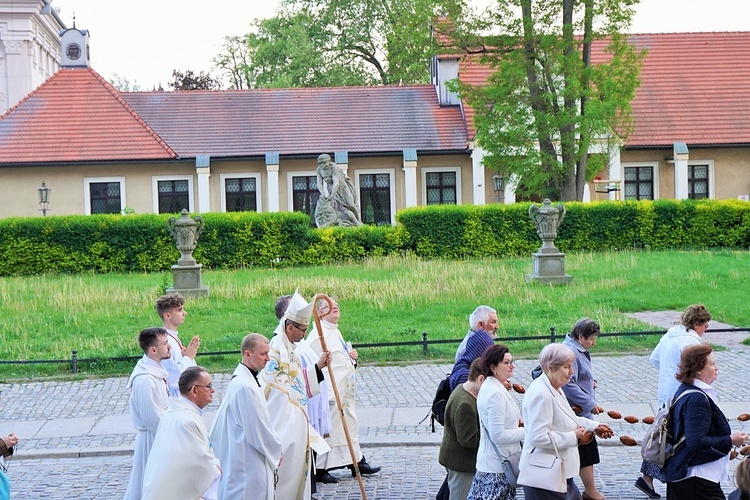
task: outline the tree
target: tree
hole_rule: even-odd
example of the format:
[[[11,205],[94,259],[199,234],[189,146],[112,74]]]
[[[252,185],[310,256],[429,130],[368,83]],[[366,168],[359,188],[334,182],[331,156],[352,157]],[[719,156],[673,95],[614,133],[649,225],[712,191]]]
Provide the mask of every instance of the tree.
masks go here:
[[[115,73],[113,73],[109,79],[110,84],[118,90],[123,92],[138,91],[142,90],[135,80],[131,82],[128,78]]]
[[[176,91],[193,90],[217,90],[221,89],[221,82],[215,79],[208,74],[202,71],[196,76],[192,70],[187,70],[184,73],[175,69],[172,73],[175,82],[169,82],[168,85]]]
[[[385,84],[429,83],[429,63],[435,48],[431,41],[431,23],[436,16],[448,14],[459,16],[464,7],[464,0],[283,0],[275,18],[256,21],[251,32],[244,39],[247,48],[246,57],[237,59],[238,49],[235,45],[225,46],[214,61],[237,82],[233,75],[242,74],[246,84],[256,87],[298,87]]]
[[[225,74],[229,79],[231,88],[240,90],[250,88],[250,82],[248,52],[248,47],[244,36],[227,36],[221,52],[213,59],[215,66]]]
[[[491,20],[503,35],[474,40],[465,50],[477,52],[481,62],[497,69],[485,86],[474,87],[457,83],[457,88],[475,110],[478,143],[486,150],[485,166],[506,176],[515,175],[522,180],[519,187],[521,194],[532,194],[565,200],[582,200],[585,183],[592,177],[587,168],[592,141],[608,142],[610,148],[626,137],[631,127],[630,104],[638,85],[638,74],[643,54],[631,46],[622,34],[629,26],[636,0],[514,0],[506,3],[499,2]],[[591,62],[592,43],[606,45],[606,59]]]

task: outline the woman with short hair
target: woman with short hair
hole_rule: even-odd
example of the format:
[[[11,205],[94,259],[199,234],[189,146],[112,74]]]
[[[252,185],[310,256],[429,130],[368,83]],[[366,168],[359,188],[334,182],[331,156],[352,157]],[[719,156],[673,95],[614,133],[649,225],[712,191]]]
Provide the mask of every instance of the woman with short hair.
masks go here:
[[[718,368],[711,345],[705,343],[687,347],[682,351],[679,370],[676,377],[681,383],[675,394],[676,401],[670,411],[672,438],[674,453],[665,464],[664,471],[667,484],[667,500],[725,500],[720,482],[728,480],[729,454],[733,445],[738,447],[748,440],[748,434],[740,431],[732,432],[727,419],[717,404],[715,390],[711,385],[718,378]],[[686,390],[691,392],[677,400]]]
[[[521,411],[506,386],[513,375],[515,364],[507,347],[498,343],[488,348],[480,359],[481,370],[486,380],[480,389],[477,399],[477,406],[480,423],[480,439],[476,462],[476,473],[467,500],[514,500],[516,496],[516,488],[511,486],[503,470],[503,461],[511,455],[520,451],[525,432],[521,424]]]
[[[537,448],[552,453],[558,452],[562,462],[562,468],[567,484],[567,491],[563,493],[547,489],[523,485],[524,496],[525,500],[545,500],[549,499],[570,500],[581,500],[581,494],[573,479],[579,473],[580,461],[577,446],[587,431],[594,431],[601,437],[610,437],[614,434],[607,425],[588,418],[576,416],[561,388],[570,381],[573,371],[572,365],[575,360],[575,353],[563,344],[547,344],[539,355],[539,363],[543,371],[541,375],[532,382],[525,393],[522,407],[526,436],[523,447],[521,462],[523,468],[527,455]]]
[[[680,322],[671,327],[662,337],[650,357],[651,363],[659,369],[658,390],[658,402],[659,408],[664,408],[673,397],[680,384],[674,377],[678,370],[682,350],[688,346],[702,343],[702,337],[708,328],[711,315],[703,304],[694,304],[687,307],[681,317]],[[662,497],[654,489],[653,479],[657,479],[662,482],[666,482],[662,469],[656,464],[643,461],[640,470],[642,474],[635,482],[635,486],[650,498],[655,500]]]
[[[479,422],[476,398],[485,379],[481,371],[480,362],[481,358],[477,358],[470,366],[468,380],[457,387],[451,394],[446,404],[443,436],[439,454],[439,463],[447,469],[447,483],[450,499],[456,498],[465,499],[469,492],[476,470],[475,466],[480,437]]]
[[[572,366],[573,370],[573,377],[562,388],[571,406],[577,407],[577,415],[588,418],[593,419],[593,415],[600,413],[596,403],[595,394],[596,383],[594,376],[589,348],[595,346],[600,330],[599,324],[589,318],[581,318],[575,324],[571,331],[566,337],[563,344],[571,349],[575,355],[575,361]],[[594,465],[600,463],[597,441],[593,436],[589,443],[579,445],[578,449],[580,461],[580,469],[579,474],[584,487],[582,495],[582,500],[604,500],[604,496],[598,491],[594,479]]]

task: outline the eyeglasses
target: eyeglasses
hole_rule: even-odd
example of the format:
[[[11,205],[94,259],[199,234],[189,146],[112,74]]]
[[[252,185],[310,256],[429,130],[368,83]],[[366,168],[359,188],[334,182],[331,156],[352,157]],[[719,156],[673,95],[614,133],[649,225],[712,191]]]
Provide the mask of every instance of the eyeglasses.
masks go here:
[[[308,326],[302,327],[293,322],[290,322],[293,326],[301,332],[304,333],[306,333]]]
[[[515,366],[515,361],[513,360],[509,360],[511,361],[504,361],[501,363],[509,367],[511,366]]]
[[[197,384],[192,387],[197,387],[206,388],[210,390],[212,389],[212,384],[205,385],[197,385]]]

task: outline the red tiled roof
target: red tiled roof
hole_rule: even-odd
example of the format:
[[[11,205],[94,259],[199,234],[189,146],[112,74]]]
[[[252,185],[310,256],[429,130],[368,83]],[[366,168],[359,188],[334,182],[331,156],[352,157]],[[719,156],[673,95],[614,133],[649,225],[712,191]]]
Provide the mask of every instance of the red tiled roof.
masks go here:
[[[91,68],[71,69],[61,70],[0,117],[0,163],[73,162],[131,160],[163,160],[176,158],[176,154],[119,96],[116,90]]]
[[[689,33],[636,34],[629,37],[630,42],[640,49],[649,49],[640,73],[641,85],[632,104],[635,128],[626,141],[626,147],[671,146],[676,141],[683,141],[689,145],[717,145],[750,144],[750,32],[704,32]]]
[[[750,144],[750,36],[750,32],[705,32],[689,33],[635,34],[628,38],[639,49],[649,49],[640,73],[641,84],[631,104],[635,128],[625,142],[626,147],[672,146],[675,141],[682,141],[690,145]],[[464,58],[459,63],[459,77],[462,81],[477,85],[484,84],[494,71]],[[592,62],[604,61],[605,41],[595,42],[592,52]],[[473,110],[465,106],[469,135],[472,139],[477,133],[473,123]]]
[[[479,61],[479,55],[463,57],[459,62],[459,72],[458,77],[461,82],[474,86],[481,86],[486,84],[489,78],[495,71],[495,70],[487,66],[482,65]],[[474,123],[474,119],[475,113],[473,108],[464,101],[463,105],[468,136],[472,140],[476,135],[477,129]]]
[[[227,91],[138,92],[120,94],[182,158],[208,154],[213,157],[261,156],[268,152],[278,152],[282,155],[303,155],[343,150],[351,154],[396,152],[413,148],[421,152],[433,152],[467,150],[468,140],[460,108],[456,106],[439,107],[435,88],[430,85],[399,86],[274,89]]]

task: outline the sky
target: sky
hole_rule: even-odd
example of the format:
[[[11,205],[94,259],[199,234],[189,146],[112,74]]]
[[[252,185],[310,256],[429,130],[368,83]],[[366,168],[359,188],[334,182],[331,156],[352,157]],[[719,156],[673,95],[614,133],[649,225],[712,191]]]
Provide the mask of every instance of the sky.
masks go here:
[[[214,69],[212,59],[220,52],[225,36],[240,35],[248,32],[253,19],[273,16],[280,0],[127,0],[121,3],[110,0],[52,0],[52,6],[60,8],[60,16],[67,27],[72,27],[74,13],[76,28],[89,30],[91,59],[91,66],[105,78],[110,79],[116,74],[139,86],[140,90],[152,90],[161,84],[165,90],[169,90],[168,83],[172,81],[172,69],[210,72]],[[636,8],[636,14],[631,32],[750,31],[750,1],[742,0],[642,0]],[[481,8],[491,4],[494,0],[468,0],[471,4]]]

